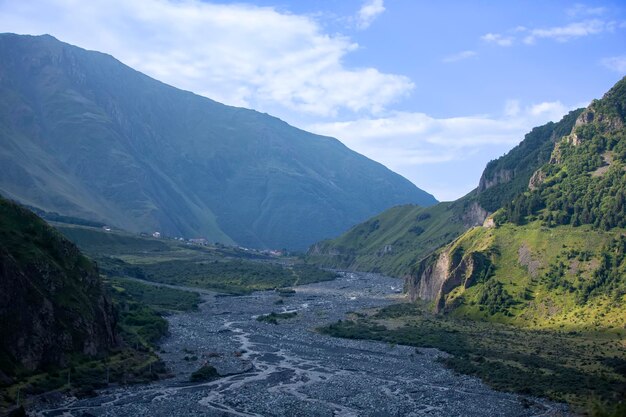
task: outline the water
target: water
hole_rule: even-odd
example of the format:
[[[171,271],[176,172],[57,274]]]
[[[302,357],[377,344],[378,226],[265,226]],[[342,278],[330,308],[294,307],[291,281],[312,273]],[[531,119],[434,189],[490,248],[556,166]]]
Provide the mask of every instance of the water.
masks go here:
[[[493,391],[475,378],[454,374],[435,360],[443,353],[433,349],[416,349],[404,346],[392,346],[384,343],[333,338],[313,332],[316,327],[344,318],[345,313],[388,304],[398,300],[399,280],[373,274],[345,273],[338,280],[298,287],[295,296],[283,298],[284,304],[274,304],[280,298],[275,292],[261,292],[239,297],[220,297],[206,292],[202,295],[206,301],[197,312],[179,314],[169,317],[171,335],[162,344],[163,358],[175,377],[147,385],[123,387],[100,391],[97,397],[85,399],[68,398],[61,404],[38,410],[37,416],[436,416],[549,416],[566,415],[564,406],[537,399],[525,399],[517,395]],[[215,366],[224,377],[214,381],[197,384],[188,383],[191,373],[205,363]],[[275,325],[257,321],[256,316],[272,312],[297,311],[297,316]],[[197,361],[184,360],[196,355]]]

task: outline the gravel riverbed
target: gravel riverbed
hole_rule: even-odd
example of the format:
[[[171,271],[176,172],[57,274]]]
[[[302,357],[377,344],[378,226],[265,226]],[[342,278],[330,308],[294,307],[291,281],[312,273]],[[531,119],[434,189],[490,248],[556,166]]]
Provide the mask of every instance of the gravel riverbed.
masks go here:
[[[174,377],[149,384],[100,390],[97,397],[82,399],[69,398],[51,408],[37,410],[36,416],[372,416],[507,416],[567,416],[567,407],[547,401],[494,391],[475,378],[455,374],[436,361],[442,353],[433,349],[419,349],[376,342],[332,338],[312,331],[317,327],[343,318],[346,312],[390,304],[400,298],[401,281],[391,278],[367,273],[342,273],[340,279],[298,287],[291,297],[281,297],[273,291],[259,292],[246,296],[221,296],[202,292],[205,301],[197,312],[177,314],[169,317],[171,335],[163,341],[161,355]],[[213,365],[223,377],[213,381],[193,384],[189,382],[190,374],[205,363]],[[257,321],[259,314],[296,311],[298,315],[275,324]]]

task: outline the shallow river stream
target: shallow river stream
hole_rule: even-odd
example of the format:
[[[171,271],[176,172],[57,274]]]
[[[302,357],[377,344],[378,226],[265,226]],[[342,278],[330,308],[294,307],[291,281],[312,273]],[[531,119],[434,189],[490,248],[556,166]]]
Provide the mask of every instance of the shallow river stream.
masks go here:
[[[400,297],[401,281],[374,274],[346,273],[334,281],[297,287],[294,296],[284,298],[284,305],[274,304],[281,297],[271,291],[236,297],[222,297],[207,293],[201,294],[206,301],[197,312],[179,314],[169,317],[171,335],[162,342],[163,358],[175,377],[150,384],[101,390],[96,398],[68,399],[62,404],[36,412],[40,416],[371,416],[507,416],[566,416],[563,406],[545,401],[494,391],[474,378],[454,374],[435,360],[442,352],[432,349],[419,349],[383,343],[332,338],[312,331],[315,327],[343,318],[346,312],[393,303]],[[188,383],[190,374],[206,362],[215,366],[224,377],[211,382],[196,384]],[[256,316],[272,312],[297,311],[297,317],[279,321],[278,325],[256,321]]]

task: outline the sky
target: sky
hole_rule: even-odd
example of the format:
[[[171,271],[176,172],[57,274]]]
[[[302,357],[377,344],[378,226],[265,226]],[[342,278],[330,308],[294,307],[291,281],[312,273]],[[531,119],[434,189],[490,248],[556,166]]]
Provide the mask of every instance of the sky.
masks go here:
[[[74,45],[111,54],[124,63],[159,80],[230,105],[241,106],[272,114],[299,128],[340,139],[345,145],[392,169],[443,201],[456,199],[476,187],[485,164],[509,151],[535,126],[560,119],[565,113],[600,97],[626,74],[626,4],[622,1],[498,1],[338,0],[297,1],[279,0],[221,1],[177,0],[0,0],[0,32],[40,35],[49,34]]]

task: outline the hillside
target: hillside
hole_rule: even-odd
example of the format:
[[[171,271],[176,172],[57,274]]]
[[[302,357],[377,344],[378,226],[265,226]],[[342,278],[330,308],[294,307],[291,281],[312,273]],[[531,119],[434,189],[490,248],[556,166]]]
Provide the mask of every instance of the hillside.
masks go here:
[[[571,132],[556,143],[549,162],[535,172],[528,189],[495,213],[488,227],[474,228],[418,265],[407,282],[412,298],[434,300],[436,309],[474,316],[488,316],[499,315],[502,320],[530,324],[600,325],[611,328],[625,326],[626,264],[626,133],[624,126],[626,103],[626,78],[619,82],[600,100],[596,100],[579,115]]]
[[[437,202],[434,198],[383,166],[352,151],[335,139],[316,135],[295,128],[276,118],[250,110],[232,107],[168,86],[131,69],[108,55],[84,50],[61,42],[50,36],[33,37],[4,34],[0,36],[0,149],[0,193],[39,210],[111,225],[134,232],[157,230],[166,235],[191,238],[204,237],[210,240],[252,247],[302,249],[316,241],[333,236],[389,207],[409,203],[427,206]]]
[[[416,264],[404,280],[410,302],[372,311],[359,312],[319,330],[335,336],[381,340],[389,343],[438,348],[452,354],[443,362],[456,371],[477,376],[498,389],[546,397],[569,403],[576,413],[595,416],[623,416],[626,412],[626,265],[626,110],[626,81],[624,77],[600,100],[595,100],[583,111],[577,111],[573,126],[559,137],[550,139],[552,151],[546,155],[544,145],[524,151],[522,145],[510,152],[520,161],[527,160],[531,154],[548,156],[548,160],[532,172],[526,186],[486,220],[482,226],[473,227]],[[506,161],[490,162],[478,191],[504,178],[515,185],[507,171]]]
[[[557,123],[550,122],[529,132],[519,144],[505,155],[489,163],[482,174],[478,188],[454,202],[443,202],[427,208],[408,205],[394,207],[350,229],[339,237],[317,243],[310,248],[307,254],[308,261],[322,266],[384,273],[392,276],[403,277],[409,274],[416,263],[441,246],[451,242],[470,227],[481,225],[487,216],[511,201],[516,195],[527,189],[529,181],[534,172],[549,161],[554,144],[559,138],[570,132],[577,118],[584,109],[580,109],[571,112]]]
[[[14,377],[45,369],[66,366],[74,354],[86,357],[100,357],[121,343],[116,328],[117,318],[110,299],[106,295],[95,264],[80,253],[76,247],[39,218],[22,207],[0,198],[0,385],[7,385]]]

